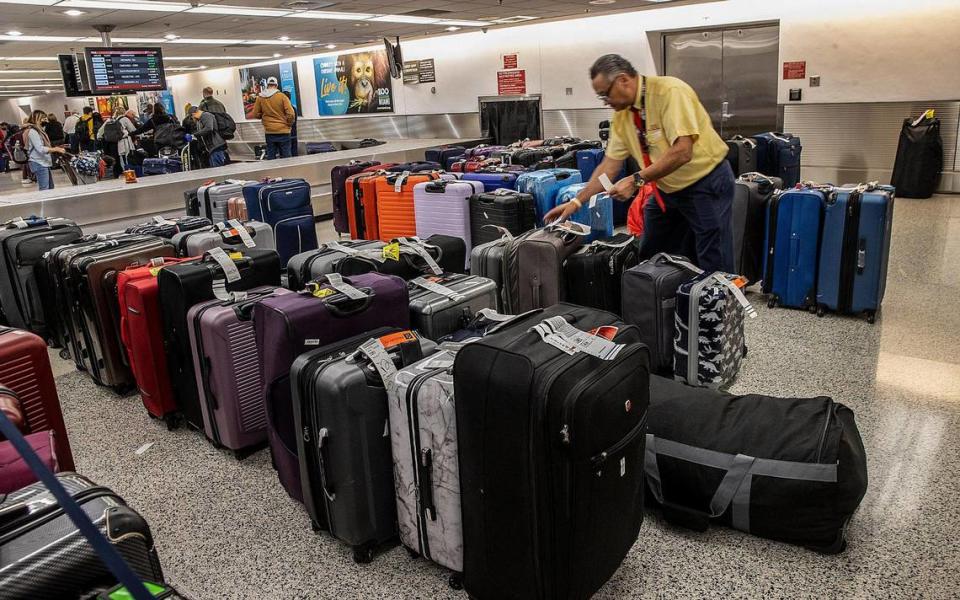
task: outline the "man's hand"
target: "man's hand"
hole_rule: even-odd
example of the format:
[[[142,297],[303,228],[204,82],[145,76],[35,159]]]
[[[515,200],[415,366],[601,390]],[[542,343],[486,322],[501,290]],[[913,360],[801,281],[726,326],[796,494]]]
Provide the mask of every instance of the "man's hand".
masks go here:
[[[551,209],[543,218],[545,224],[553,222],[559,218],[561,221],[565,221],[580,209],[572,200]]]
[[[614,200],[623,201],[631,200],[637,195],[637,188],[633,176],[631,175],[621,179],[610,189],[609,194]]]

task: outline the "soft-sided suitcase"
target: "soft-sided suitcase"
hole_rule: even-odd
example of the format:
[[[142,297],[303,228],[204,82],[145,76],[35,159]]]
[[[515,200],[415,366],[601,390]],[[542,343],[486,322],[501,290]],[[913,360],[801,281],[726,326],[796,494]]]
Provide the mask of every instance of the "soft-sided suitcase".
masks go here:
[[[643,459],[649,384],[648,357],[637,330],[610,313],[562,303],[509,325],[503,330],[463,346],[456,356],[453,372],[463,520],[464,588],[473,598],[590,598],[613,574],[636,541],[643,518]]]
[[[430,162],[437,163],[441,165],[446,165],[447,160],[451,157],[465,154],[465,148],[462,146],[440,146],[442,147],[429,148],[425,150],[425,161]]]
[[[216,249],[201,258],[165,268],[160,271],[158,277],[160,303],[163,308],[163,338],[169,373],[178,407],[190,425],[201,430],[204,425],[197,388],[187,318],[189,309],[195,305],[216,298],[218,294],[247,290],[262,286],[279,287],[281,271],[279,256],[274,250],[253,249],[244,251],[234,258],[227,258],[238,271],[240,277],[232,281],[233,276],[225,273],[224,267],[214,256],[221,255]]]
[[[600,193],[591,198],[576,212],[570,216],[570,220],[585,225],[590,228],[590,233],[585,241],[590,242],[599,239],[612,236],[614,231],[613,199],[607,193]],[[558,195],[556,202],[557,205],[570,201],[581,191],[585,188],[586,184],[581,183],[568,186],[562,189]]]
[[[380,174],[375,172],[363,172],[347,178],[345,186],[348,226],[351,238],[355,240],[379,239],[379,221],[377,211],[376,181]]]
[[[314,216],[311,201],[311,186],[303,179],[276,179],[264,182],[250,183],[243,186],[243,193],[251,220],[267,223],[273,228],[276,248],[280,256],[282,267],[294,255],[318,247]]]
[[[321,244],[321,248],[296,255],[287,262],[287,287],[292,290],[297,291],[304,289],[307,283],[324,275],[340,272],[339,266],[341,261],[348,256],[359,256],[368,257],[372,260],[383,258],[382,248],[386,245],[378,240],[345,240]]]
[[[622,273],[622,310],[623,320],[638,327],[644,344],[649,348],[651,373],[673,376],[673,347],[675,332],[675,314],[677,289],[684,283],[703,272],[683,257],[660,253]]]
[[[498,189],[505,189],[514,190],[516,183],[517,175],[513,173],[500,173],[475,172],[471,173],[465,173],[462,178],[463,181],[476,181],[483,184],[483,191],[488,192],[492,192]]]
[[[416,227],[417,236],[425,239],[437,234],[461,238],[465,244],[465,260],[464,269],[469,267],[468,258],[471,248],[470,197],[483,192],[483,184],[478,181],[457,181],[437,180],[417,184],[413,189]]]
[[[211,221],[205,217],[185,216],[187,217],[177,217],[170,219],[160,216],[155,216],[152,221],[129,227],[124,232],[129,234],[150,235],[170,239],[181,233],[207,228],[211,226]]]
[[[452,274],[445,276],[425,276],[414,279],[409,283],[409,296],[411,316],[411,327],[430,339],[437,340],[462,328],[472,320],[482,309],[496,309],[498,292],[496,283],[489,279],[473,275]]]
[[[254,303],[271,296],[294,293],[281,288],[258,287],[225,300],[217,299],[194,305],[187,314],[197,388],[206,436],[217,446],[232,450],[237,458],[243,457],[245,449],[258,446],[266,441],[266,414],[263,402],[263,387],[252,313]]]
[[[674,377],[692,386],[719,388],[730,386],[738,373],[741,362],[747,351],[744,330],[744,315],[755,317],[756,313],[740,289],[744,281],[735,275],[716,272],[701,274],[678,287],[675,315],[674,360]]]
[[[929,198],[936,192],[944,165],[944,147],[941,135],[941,121],[937,118],[925,116],[919,120],[904,119],[901,131],[891,181],[899,196],[913,198]]]
[[[383,241],[388,241],[395,238],[417,236],[414,197],[414,189],[417,184],[435,180],[440,178],[434,173],[419,174],[403,173],[377,177],[376,182],[376,202],[378,218],[379,238]]]
[[[546,158],[551,158],[554,154],[550,149],[538,147],[516,149],[504,154],[501,158],[505,164],[509,164],[520,165],[526,167],[530,167]]]
[[[7,599],[43,598],[72,599],[89,598],[103,588],[113,586],[117,580],[53,495],[43,483],[35,483],[5,496],[0,503],[0,513],[12,513],[0,526],[0,597]],[[137,576],[146,581],[163,582],[163,574],[150,529],[145,519],[111,490],[75,473],[63,472],[56,475],[58,481]]]
[[[409,331],[402,331],[361,342],[352,348],[343,348],[345,356],[329,359],[330,350],[321,349],[298,358],[292,377],[292,385],[297,390],[296,409],[297,431],[303,432],[298,438],[305,505],[316,527],[330,531],[332,535],[352,547],[354,560],[359,563],[371,562],[376,548],[397,535],[396,505],[389,428],[389,412],[386,387],[393,385],[392,379],[397,370],[420,360],[435,349],[435,344]]]
[[[197,189],[200,216],[205,217],[213,223],[219,223],[227,220],[227,211],[230,198],[242,196],[244,185],[251,182],[240,180],[227,180],[222,182],[215,182],[202,185]]]
[[[245,199],[241,195],[229,198],[227,202],[227,220],[237,220],[241,222],[249,221],[249,214],[247,208]]]
[[[865,185],[852,189],[846,188],[836,189],[827,196],[824,213],[824,222],[821,240],[817,292],[818,315],[822,317],[826,309],[845,314],[865,313],[870,324],[874,322],[885,292],[894,206],[894,189],[889,186],[875,186]]]
[[[177,406],[168,372],[168,367],[163,342],[163,310],[159,301],[158,273],[163,267],[179,264],[183,259],[166,258],[151,262],[149,266],[129,268],[117,274],[117,287],[120,318],[120,333],[130,368],[133,374],[144,406],[150,415],[159,419],[164,419],[170,429],[174,426]]]
[[[764,271],[762,291],[770,296],[767,303],[771,307],[778,305],[807,309],[816,305],[816,288],[820,238],[826,194],[830,189],[807,189],[790,189],[773,196],[768,203],[766,225]]]
[[[352,161],[346,165],[335,166],[331,171],[331,192],[333,212],[333,222],[335,231],[339,234],[350,232],[347,206],[348,198],[346,187],[346,182],[348,178],[361,172],[371,167],[380,165],[379,161]]]
[[[46,344],[39,336],[23,330],[0,327],[0,386],[7,388],[16,396],[23,422],[20,426],[21,431],[28,434],[48,430],[53,430],[57,461],[62,469],[69,471],[75,468]]]
[[[560,190],[567,186],[575,184],[582,183],[579,171],[571,169],[548,169],[521,174],[517,179],[516,189],[523,193],[528,193],[534,196],[537,220],[541,221],[547,213],[556,206],[556,200]]]
[[[645,464],[648,490],[669,522],[702,531],[715,521],[751,534],[802,546],[824,553],[841,553],[846,545],[846,528],[867,490],[867,467],[864,447],[851,409],[827,397],[805,398],[779,398],[761,395],[733,395],[702,388],[692,388],[664,378],[650,378],[650,405]]]
[[[564,269],[566,284],[566,300],[571,303],[607,311],[621,315],[621,282],[624,271],[638,265],[639,247],[635,238],[626,232],[609,237],[597,240],[587,245],[568,257]]]
[[[294,424],[290,371],[296,357],[306,352],[379,327],[394,327],[405,329],[409,328],[409,302],[406,282],[396,277],[373,273],[338,279],[332,274],[319,279],[311,291],[268,298],[254,305],[254,320],[257,347],[264,385],[263,401],[267,412],[268,439],[275,468],[282,484],[292,498],[303,502],[297,448],[298,432]],[[344,283],[360,291],[362,296],[354,300],[339,289]],[[337,288],[330,283],[331,279],[337,283]]]
[[[248,248],[276,249],[273,229],[269,225],[256,221],[250,221],[243,223],[236,220],[225,222],[202,229],[180,233],[174,236],[171,240],[181,257],[190,257],[199,256],[208,251],[217,247],[229,250],[240,250]]]
[[[338,151],[338,148],[332,142],[325,141],[321,142],[306,142],[306,154],[309,155],[333,152]]]
[[[184,168],[180,159],[170,158],[145,158],[142,167],[144,176],[159,175],[176,173],[180,173]]]
[[[757,144],[757,170],[766,175],[780,178],[786,188],[791,188],[801,181],[801,157],[802,147],[800,139],[788,133],[770,132],[756,135],[752,138]]]
[[[336,271],[345,276],[371,272],[378,272],[397,276],[409,280],[424,274],[433,275],[440,275],[444,273],[464,273],[466,260],[466,241],[459,237],[436,234],[424,240],[417,238],[400,238],[392,240],[377,252],[371,251],[352,252],[338,263]]]
[[[757,142],[753,139],[738,135],[726,141],[728,148],[727,160],[730,164],[735,176],[739,176],[745,173],[749,173],[757,171]]]
[[[564,287],[563,266],[565,259],[582,246],[585,236],[568,227],[555,226],[531,231],[507,242],[502,259],[503,276],[502,303],[503,312],[517,314],[535,309],[549,307],[564,299]]]
[[[736,274],[742,275],[750,283],[755,283],[761,280],[763,276],[764,241],[767,206],[775,191],[782,188],[782,181],[778,178],[768,177],[759,173],[745,173],[739,177],[736,183],[734,199],[731,213]]]
[[[426,173],[434,171],[439,171],[441,168],[441,164],[433,161],[413,161],[415,162],[402,163],[386,166],[384,170],[393,173],[401,173],[405,172],[412,173]]]
[[[81,238],[81,230],[74,222],[64,219],[47,219],[33,217],[26,219],[16,219],[0,227],[0,300],[1,321],[18,328],[28,329],[47,339],[53,340],[53,333],[48,325],[48,321],[56,322],[56,310],[48,311],[50,303],[45,300],[41,284],[44,267],[43,258],[46,253],[56,247],[73,242]]]
[[[532,195],[504,189],[488,193],[476,194],[470,198],[471,246],[475,247],[499,239],[502,234],[502,228],[512,235],[517,236],[536,227],[534,200]]]

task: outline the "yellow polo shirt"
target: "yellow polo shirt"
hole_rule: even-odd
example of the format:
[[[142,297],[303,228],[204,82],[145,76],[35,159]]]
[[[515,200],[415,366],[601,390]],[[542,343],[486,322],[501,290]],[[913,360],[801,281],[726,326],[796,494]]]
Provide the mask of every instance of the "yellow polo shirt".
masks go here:
[[[679,191],[695,183],[711,172],[721,162],[726,159],[728,147],[714,129],[708,113],[700,102],[696,93],[688,84],[675,77],[647,76],[646,81],[646,116],[647,138],[651,161],[656,162],[673,144],[679,137],[692,136],[694,140],[692,160],[669,175],[657,180],[658,188],[667,193]],[[619,161],[632,156],[643,166],[642,152],[632,111],[627,109],[614,112],[606,155]],[[640,110],[642,85],[638,85],[638,93],[634,106]]]

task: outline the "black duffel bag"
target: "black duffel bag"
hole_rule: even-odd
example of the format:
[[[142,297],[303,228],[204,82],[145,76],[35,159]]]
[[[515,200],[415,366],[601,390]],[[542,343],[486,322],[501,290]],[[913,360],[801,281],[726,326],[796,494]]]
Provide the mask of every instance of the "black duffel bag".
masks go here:
[[[803,546],[822,553],[840,553],[846,548],[845,529],[867,490],[866,453],[851,410],[827,397],[805,398],[781,398],[759,395],[737,396],[703,388],[695,388],[651,375],[649,416],[645,464],[648,491],[670,523],[702,531],[715,521],[758,536]]]

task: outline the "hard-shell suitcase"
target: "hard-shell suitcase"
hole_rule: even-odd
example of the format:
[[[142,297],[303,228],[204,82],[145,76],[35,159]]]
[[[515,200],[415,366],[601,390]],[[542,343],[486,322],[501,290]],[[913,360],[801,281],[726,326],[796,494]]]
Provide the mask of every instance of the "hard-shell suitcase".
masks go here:
[[[576,212],[570,216],[570,220],[585,225],[590,228],[590,233],[585,241],[590,242],[599,239],[612,236],[614,231],[613,199],[607,193],[600,193],[590,199]],[[557,205],[570,201],[581,191],[585,188],[586,184],[569,185],[561,190],[556,201]]]
[[[576,151],[576,158],[577,164],[576,168],[580,171],[582,182],[589,182],[594,172],[603,160],[605,153],[603,149],[584,149]]]
[[[23,419],[20,429],[25,433],[34,433],[47,430],[53,430],[57,461],[62,469],[69,471],[75,467],[53,375],[46,343],[39,336],[24,330],[0,327],[0,385],[9,389],[16,396]]]
[[[562,303],[520,320],[493,334],[463,346],[456,356],[453,372],[463,521],[464,587],[473,598],[590,598],[613,574],[636,541],[643,518],[643,458],[649,383],[648,356],[636,328],[624,324],[614,314]]]
[[[675,314],[677,290],[683,284],[703,272],[683,257],[660,253],[622,273],[622,310],[623,320],[638,327],[644,344],[648,347],[650,354],[650,368],[652,373],[673,376],[673,347],[675,332]]]
[[[462,153],[467,157],[496,157],[500,156],[506,152],[507,148],[501,145],[495,145],[481,144],[467,149]]]
[[[231,275],[226,274],[223,266],[209,253],[202,258],[165,268],[160,271],[158,276],[160,304],[163,308],[163,338],[169,373],[178,407],[190,425],[201,430],[204,425],[197,388],[187,318],[189,309],[196,304],[216,298],[218,294],[247,290],[261,286],[279,287],[281,270],[279,257],[274,250],[251,249],[243,251],[240,257],[230,259],[239,273],[240,278],[230,282]]]
[[[437,340],[465,326],[483,309],[496,309],[498,292],[496,283],[489,279],[473,275],[453,274],[439,277],[428,276],[419,277],[409,282],[409,293],[411,317],[411,327],[430,339]]]
[[[0,503],[0,512],[21,513],[0,525],[0,597],[13,599],[30,598],[73,599],[88,598],[102,588],[114,585],[117,580],[44,484],[36,483],[9,494]],[[162,582],[163,574],[148,522],[111,490],[75,473],[63,472],[56,475],[57,479],[136,575],[147,581]]]
[[[827,554],[842,552],[846,546],[846,527],[867,491],[867,467],[864,447],[851,409],[827,397],[805,398],[779,398],[761,395],[730,395],[719,391],[691,387],[659,377],[650,378],[650,405],[645,464],[648,490],[669,522],[702,531],[712,522],[725,524],[750,534],[799,545]]]
[[[496,311],[506,312],[504,301],[504,270],[503,261],[506,251],[511,240],[511,236],[503,236],[497,239],[474,247],[471,253],[471,264],[470,273],[492,280],[498,288]]]
[[[263,401],[263,387],[254,326],[252,320],[253,304],[271,296],[294,293],[282,288],[258,287],[225,300],[217,299],[194,305],[187,314],[197,388],[206,436],[217,446],[232,450],[239,459],[244,450],[266,442],[266,413]]]
[[[571,303],[607,311],[621,315],[621,282],[624,271],[638,265],[639,247],[635,238],[626,232],[609,237],[597,240],[587,245],[568,257],[564,269],[566,284],[566,300]]]
[[[254,320],[257,347],[262,371],[264,390],[263,397],[268,419],[268,437],[274,466],[287,493],[296,500],[303,502],[296,440],[299,436],[294,424],[290,371],[295,358],[303,353],[379,327],[395,327],[405,329],[409,328],[409,302],[406,282],[396,277],[374,273],[352,277],[343,278],[342,282],[360,291],[363,297],[353,299],[330,284],[331,278],[342,288],[341,282],[331,275],[320,278],[312,291],[268,298],[254,305]]]
[[[435,348],[435,344],[407,330],[360,342],[359,346],[343,349],[348,355],[330,359],[328,349],[317,350],[318,362],[311,352],[298,359],[292,385],[299,391],[296,403],[297,430],[303,432],[298,438],[305,505],[315,525],[352,547],[355,562],[363,563],[371,561],[376,548],[397,535],[396,505],[389,428],[389,412],[386,388],[391,385],[396,370],[418,361]]]
[[[379,221],[377,211],[377,205],[376,180],[380,174],[375,172],[364,172],[348,177],[345,184],[346,203],[349,232],[353,240],[379,239]]]
[[[281,265],[285,266],[288,259],[294,255],[318,247],[314,216],[311,200],[311,186],[303,179],[281,179],[264,182],[250,183],[243,186],[243,195],[246,201],[250,218],[268,224],[273,228],[276,247],[281,259]]]
[[[816,287],[820,239],[826,195],[830,190],[808,189],[789,189],[780,194],[775,194],[769,201],[767,210],[763,285],[761,290],[770,296],[767,304],[772,307],[778,305],[806,309],[816,305]]]
[[[227,220],[237,220],[241,222],[245,222],[249,221],[249,214],[247,209],[246,202],[242,195],[229,198],[227,202]]]
[[[417,238],[398,238],[381,248],[379,254],[375,251],[365,251],[350,254],[338,263],[337,268],[339,273],[346,276],[370,272],[377,272],[394,275],[409,280],[424,274],[439,275],[446,273],[463,273],[466,260],[466,241],[459,237],[436,234],[424,240]]]
[[[817,288],[818,315],[823,316],[825,309],[847,314],[866,313],[869,323],[874,322],[883,298],[886,284],[894,205],[894,189],[889,186],[873,186],[865,185],[853,189],[845,188],[837,189],[828,195],[825,206]]]
[[[48,326],[48,321],[56,321],[56,309],[49,311],[50,303],[45,300],[42,285],[44,265],[43,256],[53,248],[76,241],[82,237],[80,229],[74,222],[64,219],[47,219],[31,217],[27,219],[16,219],[0,227],[0,296],[1,321],[18,328],[28,329],[47,339],[53,339],[53,333]]]
[[[227,220],[227,212],[229,201],[232,198],[243,195],[243,186],[249,182],[241,180],[228,180],[221,182],[216,182],[203,185],[198,188],[197,193],[200,211],[200,216],[205,217],[213,223],[219,223]]]
[[[276,249],[273,229],[269,225],[256,221],[249,221],[245,223],[230,221],[202,229],[176,234],[171,240],[180,256],[185,257],[199,256],[214,248],[223,248],[229,250],[241,250],[247,248]],[[241,232],[238,224],[242,226],[245,236]]]
[[[515,188],[517,176],[515,173],[501,173],[474,172],[463,174],[462,181],[476,181],[482,183],[484,192],[492,192],[498,189],[507,189],[512,190]]]
[[[418,184],[439,179],[439,176],[433,173],[418,174],[400,173],[377,177],[376,182],[376,201],[378,218],[379,238],[383,241],[388,241],[395,238],[417,236],[414,198],[414,188]]]
[[[183,192],[185,210],[185,214],[189,216],[200,216],[200,204],[198,192],[200,187],[189,189]]]
[[[117,274],[117,287],[120,318],[120,333],[130,368],[133,374],[143,403],[149,414],[155,418],[164,419],[169,427],[174,427],[177,406],[168,372],[168,367],[163,342],[163,310],[159,301],[158,273],[163,267],[179,264],[183,259],[165,258],[143,267],[129,268]]]
[[[925,114],[920,120],[905,119],[902,126],[891,181],[899,196],[913,198],[929,198],[936,192],[944,165],[944,146],[941,134],[941,119],[930,117]]]
[[[727,160],[730,164],[735,176],[739,176],[745,173],[749,173],[757,171],[757,142],[753,139],[738,135],[726,141],[728,148]]]
[[[539,223],[548,212],[556,206],[556,201],[560,191],[564,187],[582,182],[579,171],[571,169],[549,169],[522,174],[517,178],[516,189],[523,193],[534,195],[537,219]]]
[[[464,154],[466,149],[462,146],[440,146],[442,147],[429,148],[425,150],[425,161],[445,165],[447,160],[451,157]]]
[[[535,309],[548,307],[565,299],[564,288],[563,265],[565,260],[583,245],[584,236],[566,227],[555,226],[531,231],[507,242],[502,261],[503,274],[502,305],[503,311],[510,314],[518,314]]]
[[[324,275],[340,272],[340,263],[349,256],[365,256],[373,258],[382,258],[382,250],[385,244],[378,240],[344,240],[321,244],[321,248],[296,255],[289,260],[287,266],[288,288],[295,291],[303,290],[307,283]]]
[[[170,239],[182,232],[186,232],[206,228],[211,226],[211,221],[204,217],[187,216],[185,217],[177,217],[170,219],[160,216],[155,216],[152,221],[132,226],[124,231],[128,234],[151,235],[167,239]]]
[[[470,198],[471,246],[475,247],[499,239],[502,235],[502,228],[512,235],[517,236],[536,227],[536,219],[533,195],[502,189],[491,193],[476,194]]]
[[[347,208],[348,197],[346,187],[346,182],[348,178],[361,172],[371,167],[380,165],[379,161],[352,161],[346,165],[335,166],[331,171],[331,189],[334,229],[339,234],[348,233],[350,229]]]
[[[759,173],[744,173],[736,182],[734,198],[731,214],[735,263],[735,271],[752,283],[760,281],[763,276],[764,241],[767,206],[776,189],[782,188],[782,181],[778,178],[768,177]]]
[[[417,236],[424,239],[436,234],[462,238],[465,244],[464,261],[464,269],[468,268],[468,256],[472,247],[470,232],[470,197],[483,192],[483,184],[478,181],[456,181],[439,180],[416,184],[413,191],[416,227]]]
[[[73,260],[68,269],[68,296],[71,302],[74,349],[73,357],[77,367],[88,372],[97,384],[124,391],[135,384],[120,337],[120,317],[117,290],[117,274],[130,266],[148,264],[155,258],[170,258],[175,256],[175,250],[167,240],[151,236],[131,236],[126,242],[104,248]]]
[[[183,165],[181,159],[171,158],[145,158],[142,167],[144,176],[158,175],[180,173],[183,169]]]
[[[791,188],[801,181],[801,157],[802,147],[800,139],[788,133],[769,132],[756,135],[752,138],[757,144],[757,170],[766,175],[780,178],[786,188]]]

